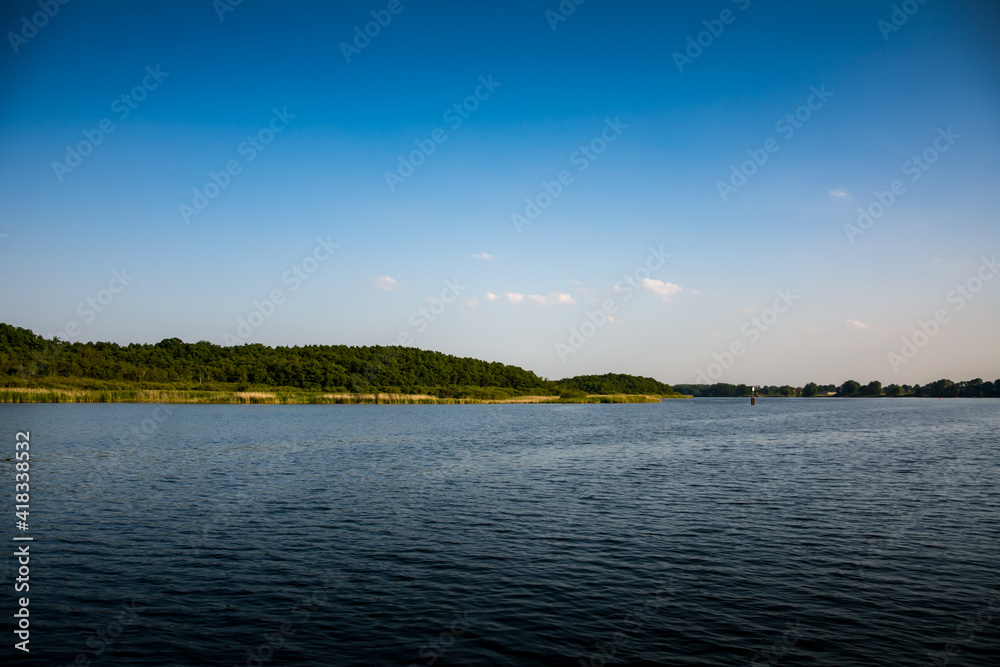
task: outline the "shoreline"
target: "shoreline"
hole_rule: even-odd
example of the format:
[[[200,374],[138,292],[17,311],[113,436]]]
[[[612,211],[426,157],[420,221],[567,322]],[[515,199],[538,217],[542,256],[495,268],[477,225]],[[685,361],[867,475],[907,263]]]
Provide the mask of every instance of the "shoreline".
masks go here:
[[[444,398],[427,394],[301,392],[265,391],[222,391],[131,389],[105,390],[9,387],[0,389],[0,404],[29,403],[136,403],[201,404],[264,405],[307,405],[370,404],[374,405],[499,404],[533,404],[658,403],[664,400],[691,398],[684,395],[663,396],[630,394],[588,395],[584,397],[562,398],[558,396],[530,395],[498,399],[464,397],[456,398]]]

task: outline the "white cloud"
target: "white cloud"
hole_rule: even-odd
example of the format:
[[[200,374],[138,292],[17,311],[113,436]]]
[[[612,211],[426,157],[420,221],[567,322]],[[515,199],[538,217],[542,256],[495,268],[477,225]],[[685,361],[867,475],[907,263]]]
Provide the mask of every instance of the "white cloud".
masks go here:
[[[838,189],[830,191],[830,195],[837,198],[846,198],[850,197],[849,192],[843,187],[838,188]]]
[[[548,296],[508,292],[502,295],[498,295],[491,293],[485,293],[484,298],[488,301],[496,301],[501,299],[513,304],[521,304],[528,303],[541,306],[547,306],[561,304],[572,304],[577,303],[569,293],[552,293]]]
[[[556,300],[553,302],[560,304],[572,304],[576,302],[571,295],[566,293],[554,293],[552,297]]]
[[[751,315],[761,312],[761,308],[757,307],[744,307],[737,309],[737,312],[742,314]]]
[[[484,252],[480,253],[477,253],[472,256],[477,259],[488,260],[498,259],[501,257]]]
[[[478,307],[479,303],[480,302],[474,297],[467,300],[466,304],[471,307]]]
[[[866,330],[870,328],[870,324],[855,320],[847,319],[846,323],[863,330]]]
[[[378,289],[386,291],[392,291],[397,289],[398,285],[397,281],[389,276],[382,276],[368,280],[369,284]]]
[[[645,278],[641,283],[643,288],[656,294],[662,297],[663,301],[667,302],[672,301],[670,297],[683,290],[680,286],[675,284],[649,278]]]

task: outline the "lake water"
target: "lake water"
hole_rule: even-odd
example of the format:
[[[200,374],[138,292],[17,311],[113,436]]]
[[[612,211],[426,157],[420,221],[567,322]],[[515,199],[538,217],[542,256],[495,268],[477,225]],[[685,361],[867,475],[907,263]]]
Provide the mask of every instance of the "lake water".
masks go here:
[[[31,657],[16,652],[8,624],[0,654],[3,664],[65,665],[133,665],[838,665],[1000,665],[1000,399],[763,399],[752,409],[747,399],[691,399],[644,405],[288,406],[1,405],[3,488],[12,490],[14,432],[31,429],[31,531],[15,532],[12,494],[4,494],[9,535],[32,534],[30,586]],[[2,558],[4,618],[14,613],[14,557]]]

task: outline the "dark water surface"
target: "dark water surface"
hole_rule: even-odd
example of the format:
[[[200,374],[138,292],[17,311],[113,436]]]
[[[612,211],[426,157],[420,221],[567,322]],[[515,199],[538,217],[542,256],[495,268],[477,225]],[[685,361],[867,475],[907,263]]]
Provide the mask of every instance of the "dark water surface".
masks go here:
[[[3,664],[82,665],[764,665],[1000,665],[1000,399],[765,399],[752,409],[746,399],[698,399],[649,405],[301,406],[1,405],[3,489],[13,491],[14,432],[31,430],[30,658],[12,649],[15,561],[8,547],[3,559]],[[15,534],[12,493],[4,493],[7,545]]]

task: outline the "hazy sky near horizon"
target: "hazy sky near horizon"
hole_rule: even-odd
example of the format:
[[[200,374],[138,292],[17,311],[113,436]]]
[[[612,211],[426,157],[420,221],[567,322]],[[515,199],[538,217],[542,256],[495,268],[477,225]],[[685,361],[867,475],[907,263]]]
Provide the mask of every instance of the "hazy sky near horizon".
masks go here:
[[[3,2],[0,22],[0,321],[74,341],[156,342],[169,337],[216,343],[406,345],[522,366],[550,378],[611,371],[647,375],[667,382],[840,383],[848,379],[906,383],[1000,377],[1000,266],[1000,38],[1000,5],[993,1],[809,2],[747,0],[700,2],[516,1],[486,4],[424,0],[319,2],[246,0],[103,2]]]

